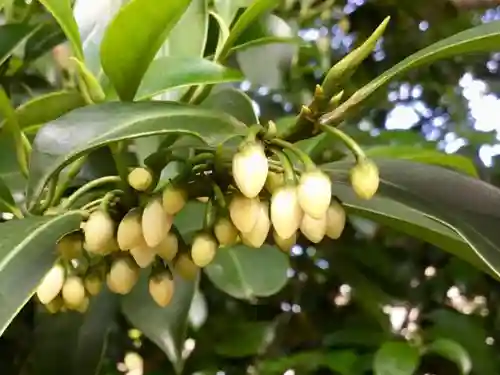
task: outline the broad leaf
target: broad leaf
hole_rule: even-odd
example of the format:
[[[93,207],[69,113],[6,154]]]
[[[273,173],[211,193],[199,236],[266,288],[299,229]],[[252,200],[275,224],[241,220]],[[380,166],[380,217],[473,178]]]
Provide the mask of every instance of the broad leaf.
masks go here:
[[[406,342],[386,342],[377,352],[375,355],[373,367],[375,375],[413,375],[415,372],[419,364],[419,352],[417,348],[411,346]]]
[[[80,36],[76,22],[73,16],[70,0],[39,0],[58,22],[71,44],[76,57],[80,60],[84,61],[82,46]]]
[[[105,72],[122,100],[130,100],[134,97],[142,78],[148,67],[170,32],[190,4],[191,0],[174,0],[158,2],[157,0],[133,0],[123,7],[108,27],[101,44],[101,61],[104,72]]]
[[[74,109],[84,106],[85,102],[81,95],[75,91],[59,91],[36,97],[24,103],[15,109],[15,113],[20,127],[27,132],[36,132],[38,126],[52,120],[56,119],[61,116]],[[0,127],[4,126],[4,121],[1,122]]]
[[[67,165],[81,156],[95,149],[118,141],[163,134],[174,133],[190,135],[202,140],[211,146],[216,146],[233,137],[244,133],[245,127],[235,119],[223,113],[170,102],[150,102],[124,103],[112,102],[77,109],[64,116],[47,124],[41,128],[35,139],[31,156],[28,195],[29,206],[32,207],[50,177],[57,173]]]
[[[56,46],[64,42],[66,37],[59,25],[54,22],[46,23],[36,30],[34,34],[30,36],[26,43],[24,50],[24,62],[33,61],[37,59],[52,50]]]
[[[284,287],[288,280],[287,273],[289,266],[289,260],[286,254],[274,247],[267,245],[262,246],[260,249],[255,249],[242,245],[238,245],[231,247],[219,249],[213,262],[204,269],[209,278],[219,289],[236,298],[251,300],[257,297],[266,297],[275,294]],[[266,272],[255,272],[260,269]]]
[[[12,54],[14,50],[31,36],[38,29],[30,25],[24,24],[15,24],[14,23],[10,24],[0,25],[0,34],[3,36],[0,40],[0,64],[3,64]]]
[[[222,66],[205,59],[192,57],[171,57],[167,56],[153,61],[143,79],[136,95],[139,100],[147,99],[162,93],[170,89],[194,85],[211,84],[240,81],[245,78],[239,71]]]
[[[153,300],[149,293],[148,286],[148,276],[147,272],[142,272],[139,282],[129,294],[123,297],[122,302],[122,308],[123,312],[132,325],[133,325],[142,332],[162,350],[168,357],[172,363],[177,374],[181,373],[183,368],[184,362],[182,355],[182,351],[185,339],[188,322],[188,315],[196,288],[197,282],[186,281],[177,275],[174,275],[174,295],[170,305],[165,308],[159,307]]]
[[[324,122],[330,122],[335,121],[340,118],[349,110],[359,104],[390,81],[411,69],[418,67],[424,64],[429,64],[437,60],[463,54],[484,51],[496,51],[500,42],[500,21],[483,24],[469,29],[442,40],[427,47],[408,57],[370,82],[359,90],[343,103],[331,114],[326,115],[320,120]]]
[[[215,90],[200,104],[203,107],[222,111],[234,117],[247,125],[258,124],[259,120],[251,100],[246,94],[239,90],[232,88],[222,88],[224,89]]]
[[[497,229],[500,225],[500,190],[484,182],[447,169],[404,160],[388,159],[375,159],[381,173],[380,189],[377,195],[399,202],[444,225],[455,231],[459,237],[475,251],[477,256],[485,262],[497,276],[500,275],[500,233]],[[341,161],[325,165],[325,169],[338,181],[347,181],[351,163]],[[464,258],[470,259],[469,255],[464,254]]]
[[[429,344],[426,348],[426,353],[432,353],[437,354],[455,363],[459,368],[462,375],[466,375],[470,373],[472,369],[472,364],[471,359],[469,355],[463,346],[452,340],[446,339],[441,338],[436,340]]]
[[[57,257],[55,249],[55,243],[63,234],[79,228],[82,217],[80,212],[69,212],[60,216],[32,217],[20,220],[13,220],[0,224],[0,236],[2,240],[0,244],[0,336],[20,310],[29,300],[34,292],[37,285],[54,263]]]
[[[84,314],[76,312],[66,312],[53,315],[47,312],[41,306],[35,317],[35,343],[33,366],[36,374],[47,374],[98,375],[101,367],[110,330],[117,314],[119,305],[117,296],[105,289],[97,296],[91,298],[88,311]]]

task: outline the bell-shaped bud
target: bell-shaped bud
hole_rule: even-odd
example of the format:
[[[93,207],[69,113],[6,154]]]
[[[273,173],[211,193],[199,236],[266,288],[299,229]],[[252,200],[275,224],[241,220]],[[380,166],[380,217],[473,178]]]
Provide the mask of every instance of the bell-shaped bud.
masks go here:
[[[138,280],[139,276],[139,268],[132,259],[128,258],[119,258],[114,260],[112,264],[109,272],[106,279],[107,285],[110,290],[115,293],[124,295],[129,293],[134,286]]]
[[[138,353],[134,352],[127,352],[124,358],[124,363],[128,371],[140,370],[143,371],[144,367],[144,363],[143,359]]]
[[[190,281],[195,279],[199,270],[199,269],[186,253],[181,253],[176,259],[174,263],[174,268],[175,272],[179,274],[184,280]]]
[[[260,208],[258,199],[254,198],[248,198],[244,196],[240,195],[235,195],[232,199],[229,205],[229,209],[230,217],[234,225],[240,232],[245,233],[251,231],[255,225],[259,216]]]
[[[292,248],[297,242],[297,232],[294,233],[291,237],[287,238],[283,238],[279,236],[277,232],[273,229],[273,238],[276,245],[280,249],[285,252],[290,252]]]
[[[119,247],[116,237],[112,237],[102,248],[100,254],[104,256],[113,253],[111,252],[116,252],[121,250]]]
[[[156,251],[152,248],[151,248],[146,245],[141,245],[130,250],[130,254],[134,259],[137,265],[141,268],[147,268],[151,264],[152,264],[154,260],[156,255]]]
[[[45,305],[49,303],[56,298],[62,289],[65,281],[65,271],[63,266],[59,264],[55,264],[43,278],[40,283],[36,291],[36,294],[41,303]]]
[[[54,314],[55,314],[61,311],[61,310],[64,305],[64,303],[61,297],[58,294],[58,296],[48,303],[44,305],[44,306],[49,313]]]
[[[121,250],[129,250],[135,247],[143,245],[145,242],[143,234],[142,225],[142,220],[141,211],[136,208],[129,211],[123,218],[118,226],[117,233],[117,241],[118,245]]]
[[[163,241],[159,245],[154,248],[155,252],[163,259],[167,261],[173,260],[177,254],[179,246],[179,242],[176,234],[172,232],[169,232]]]
[[[300,229],[304,236],[312,242],[317,243],[321,242],[325,235],[326,231],[326,215],[319,219],[314,218],[306,214],[304,214],[301,222]]]
[[[157,198],[152,198],[147,204],[142,215],[142,228],[144,240],[149,247],[156,247],[164,240],[172,225],[173,221],[173,216],[165,213],[162,204],[161,199]]]
[[[163,207],[165,211],[168,215],[174,215],[181,211],[184,207],[187,201],[188,197],[187,193],[184,189],[176,187],[170,184],[168,184],[163,191],[162,202],[163,200]]]
[[[232,222],[232,221],[225,217],[220,217],[216,222],[214,226],[214,233],[217,240],[220,246],[229,246],[233,245],[237,243],[238,237],[238,231]]]
[[[346,214],[344,209],[340,203],[335,200],[333,200],[327,211],[326,216],[326,234],[329,238],[334,239],[338,239],[341,235],[344,229],[346,221]]]
[[[82,304],[86,296],[84,284],[81,278],[77,276],[69,276],[66,280],[63,286],[62,291],[62,296],[65,306],[71,309],[75,309]]]
[[[102,252],[102,249],[113,239],[114,235],[115,224],[109,215],[109,214],[102,210],[98,210],[91,213],[87,221],[84,226],[85,242],[85,247],[87,251],[98,253]]]
[[[273,195],[271,199],[271,222],[278,235],[283,238],[290,238],[298,229],[300,225],[303,213],[298,200],[297,189],[293,186],[285,186],[278,189]]]
[[[375,194],[378,189],[379,183],[379,173],[378,168],[374,162],[368,159],[366,159],[359,162],[351,169],[350,178],[352,186],[357,196],[362,199],[368,200],[372,198]]]
[[[155,302],[161,307],[165,307],[170,304],[174,293],[174,283],[171,277],[168,272],[164,272],[150,277],[149,282],[149,290],[150,294]]]
[[[242,239],[244,244],[248,246],[256,248],[260,248],[264,243],[269,233],[271,225],[268,212],[269,208],[268,204],[264,202],[259,203],[260,209],[259,216],[256,224],[250,232],[246,233],[242,233]]]
[[[268,192],[272,194],[279,188],[283,186],[284,184],[284,174],[282,173],[277,173],[269,171],[268,175],[266,179],[265,187]]]
[[[69,233],[62,237],[57,243],[57,250],[63,259],[68,260],[77,259],[82,256],[83,244],[83,234],[78,231]]]
[[[331,202],[332,186],[330,179],[325,173],[318,169],[302,174],[297,190],[298,194],[299,203],[304,213],[314,218],[318,219],[324,216]]]
[[[195,265],[201,268],[207,266],[214,259],[218,245],[215,239],[210,235],[206,233],[200,233],[194,237],[191,249],[191,257]]]
[[[136,190],[143,192],[148,190],[151,186],[153,182],[153,175],[149,169],[141,167],[132,169],[128,176],[128,182],[131,187]]]
[[[81,303],[77,306],[73,308],[75,310],[82,314],[86,312],[88,309],[90,304],[90,300],[88,296],[85,296]]]
[[[84,285],[87,292],[89,294],[92,296],[95,296],[99,294],[102,288],[103,281],[102,280],[98,273],[94,272],[89,274],[84,278]]]
[[[232,161],[232,171],[235,182],[238,188],[245,197],[252,198],[256,198],[263,188],[265,184],[269,167],[267,158],[265,154],[264,147],[260,142],[253,142],[243,146],[240,151],[235,154]]]

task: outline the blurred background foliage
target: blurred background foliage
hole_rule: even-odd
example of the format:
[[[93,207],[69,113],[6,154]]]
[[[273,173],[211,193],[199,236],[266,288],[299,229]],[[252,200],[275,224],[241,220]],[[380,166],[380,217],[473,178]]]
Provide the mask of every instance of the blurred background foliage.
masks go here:
[[[430,374],[445,375],[464,374],[491,375],[500,373],[500,292],[496,282],[470,265],[432,246],[361,218],[352,217],[341,240],[314,248],[294,248],[288,285],[275,296],[249,301],[239,300],[225,294],[203,278],[190,312],[190,325],[186,340],[181,345],[182,356],[186,361],[183,373],[228,375],[247,374],[372,374],[383,375]],[[315,87],[330,67],[370,35],[386,16],[391,16],[389,27],[374,51],[347,83],[346,94],[350,94],[407,56],[428,45],[472,26],[500,19],[500,7],[491,0],[335,0],[283,0],[277,11],[261,25],[277,36],[299,36],[300,45],[274,44],[252,48],[237,54],[231,64],[240,67],[248,78],[238,86],[252,97],[262,120],[275,120],[281,127],[311,98]],[[494,184],[500,184],[498,132],[500,116],[499,83],[500,45],[498,53],[461,56],[414,70],[382,91],[343,128],[363,145],[394,146],[393,151],[409,158],[415,148],[438,149],[467,156],[473,160],[482,178]],[[62,33],[37,2],[2,1],[4,16],[13,21],[35,16],[44,26],[29,39],[21,53],[0,63],[0,83],[12,94],[17,106],[32,97],[59,87],[75,85],[65,75],[65,50],[59,45],[65,40]],[[103,375],[128,372],[123,363],[125,352],[138,351],[144,360],[144,375],[172,374],[175,370],[162,351],[122,318],[102,328],[112,332],[104,355]],[[33,320],[33,306],[28,305],[0,340],[0,370],[2,374],[33,374],[29,367],[41,346],[51,346],[52,360],[59,360],[57,343],[44,340]],[[15,185],[13,153],[8,142],[0,137],[0,173],[11,178],[8,185]],[[313,147],[316,160],[326,161],[334,157],[328,149],[316,143]],[[232,0],[245,7],[250,0]],[[75,339],[75,352],[80,343]]]

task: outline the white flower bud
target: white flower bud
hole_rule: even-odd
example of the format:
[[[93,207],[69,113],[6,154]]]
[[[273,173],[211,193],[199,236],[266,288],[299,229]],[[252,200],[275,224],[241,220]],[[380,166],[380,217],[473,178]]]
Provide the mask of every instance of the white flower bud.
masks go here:
[[[181,211],[184,207],[188,199],[187,192],[183,189],[177,188],[169,184],[163,191],[162,202],[163,200],[163,207],[165,211],[168,215],[174,215]]]
[[[135,263],[131,259],[125,258],[116,259],[112,264],[109,272],[106,279],[107,285],[110,290],[115,293],[124,295],[129,293],[133,287],[137,283],[139,276],[139,269]]]
[[[229,205],[229,209],[230,217],[233,223],[238,230],[243,233],[250,232],[255,225],[257,221],[259,214],[259,201],[254,198],[248,198],[244,196],[240,195],[234,196]]]
[[[232,222],[232,221],[225,217],[220,217],[216,222],[214,226],[214,233],[218,242],[219,242],[220,246],[229,246],[233,245],[237,242],[238,238],[238,231]]]
[[[304,215],[301,222],[300,229],[304,236],[312,242],[315,243],[319,243],[324,238],[326,231],[326,215],[319,219],[316,219],[304,213]]]
[[[297,190],[295,186],[285,186],[278,189],[273,195],[271,199],[271,221],[278,235],[283,238],[289,238],[296,232],[300,225],[303,213],[298,201]]]
[[[273,230],[273,238],[275,243],[282,251],[286,252],[290,252],[292,248],[297,242],[297,235],[296,231],[290,238],[283,238],[279,236],[275,230]]]
[[[37,296],[41,303],[45,305],[49,303],[56,298],[59,293],[62,289],[64,284],[65,278],[65,271],[63,265],[57,264],[44,276],[39,285],[36,291]]]
[[[298,197],[300,205],[305,214],[317,219],[321,218],[325,213],[331,201],[332,189],[332,185],[328,176],[320,170],[318,169],[311,172],[307,172],[302,175],[298,187]]]
[[[76,276],[69,276],[66,280],[63,286],[62,291],[62,297],[65,305],[69,308],[75,309],[81,305],[84,301],[85,297],[85,289],[84,284],[81,278]]]
[[[88,252],[101,253],[104,247],[113,239],[115,226],[113,221],[107,213],[100,210],[98,210],[91,213],[84,227],[85,241],[85,247]]]
[[[155,247],[159,245],[166,236],[171,228],[173,221],[173,217],[165,213],[160,198],[154,198],[149,201],[144,210],[142,217],[142,229],[145,242],[150,247]]]
[[[192,245],[191,252],[191,256],[193,261],[195,265],[201,268],[206,266],[211,263],[215,256],[218,245],[214,238],[212,236],[205,233],[196,235],[194,239]]]
[[[364,159],[366,160],[361,161],[352,168],[350,176],[352,186],[357,196],[362,199],[368,200],[372,198],[378,189],[379,183],[379,172],[377,167],[375,163],[368,159]]]
[[[232,162],[232,171],[235,182],[242,194],[249,198],[256,198],[264,186],[267,176],[269,167],[267,158],[265,154],[263,144],[255,142],[245,145],[239,152],[234,155]]]
[[[341,204],[334,200],[333,200],[327,211],[326,216],[326,234],[329,238],[334,239],[338,239],[341,235],[344,229],[346,221],[346,214],[344,209]]]
[[[259,216],[256,224],[250,232],[246,233],[242,233],[242,237],[243,243],[250,247],[259,248],[263,245],[268,235],[271,225],[268,212],[269,208],[267,203],[262,202],[258,205],[260,206]]]

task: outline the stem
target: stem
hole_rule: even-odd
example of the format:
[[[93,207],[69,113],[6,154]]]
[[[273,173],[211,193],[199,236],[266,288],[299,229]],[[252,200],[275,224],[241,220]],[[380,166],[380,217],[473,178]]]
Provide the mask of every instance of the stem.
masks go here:
[[[216,200],[220,208],[221,208],[224,210],[228,209],[227,208],[226,201],[223,193],[220,187],[214,181],[212,184],[215,197]]]
[[[68,187],[71,181],[77,176],[86,160],[86,158],[82,157],[76,161],[71,165],[69,170],[63,181],[57,187],[54,195],[51,201],[50,206],[54,206],[59,203],[64,193]]]
[[[341,130],[337,128],[326,125],[320,125],[321,130],[330,134],[336,137],[342,141],[351,151],[355,157],[357,161],[358,161],[367,157],[361,147],[357,144],[355,140]]]
[[[315,164],[309,156],[308,154],[301,150],[291,143],[280,139],[277,138],[270,140],[270,143],[291,151],[298,157],[303,164],[306,170],[309,171],[313,170],[317,168]]]
[[[208,231],[212,228],[215,218],[215,211],[213,203],[213,199],[209,199],[206,207],[203,225],[203,229],[204,231]]]
[[[125,193],[122,190],[116,189],[106,193],[104,197],[102,199],[100,205],[100,207],[103,211],[108,212],[111,201],[113,199],[118,195],[121,195]]]
[[[35,206],[34,211],[38,213],[44,212],[47,208],[49,208],[54,196],[57,184],[58,178],[58,176],[54,176],[50,181],[49,180],[47,193],[45,199],[41,205],[39,206]]]
[[[132,205],[131,204],[133,200],[133,194],[131,189],[127,182],[128,178],[128,167],[123,157],[123,151],[125,144],[123,141],[115,144],[112,144],[109,146],[119,175],[121,179],[121,185],[122,189],[125,193],[125,198],[128,204]]]
[[[11,103],[9,98],[4,89],[0,86],[0,110],[5,118],[5,126],[12,136],[14,140],[17,159],[20,169],[24,177],[28,177],[29,172],[28,165],[28,155],[25,143],[28,140],[23,140],[23,133],[19,125],[15,111]]]
[[[92,181],[84,185],[77,190],[71,195],[68,198],[60,207],[66,209],[73,204],[82,196],[86,193],[95,188],[103,185],[112,183],[117,184],[123,182],[119,176],[107,176]]]
[[[280,150],[271,147],[271,151],[278,157],[281,164],[283,168],[284,178],[285,185],[295,185],[296,181],[295,174],[293,166],[288,157],[285,153]]]
[[[103,199],[104,198],[101,198],[97,199],[88,203],[81,207],[82,208],[80,209],[85,211],[100,205]]]

